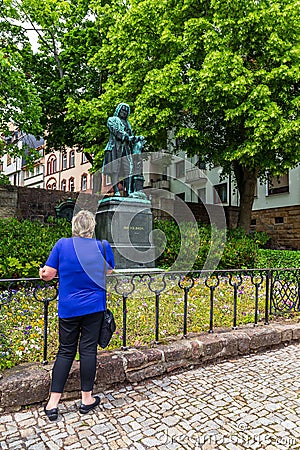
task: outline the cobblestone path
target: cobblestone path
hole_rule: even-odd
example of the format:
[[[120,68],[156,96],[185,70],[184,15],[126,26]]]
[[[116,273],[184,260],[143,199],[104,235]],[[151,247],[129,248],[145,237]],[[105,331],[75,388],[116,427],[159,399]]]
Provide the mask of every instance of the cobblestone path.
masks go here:
[[[34,407],[17,413],[0,416],[0,449],[61,450],[86,449],[131,450],[155,449],[164,450],[191,449],[216,450],[257,449],[277,450],[286,449],[300,449],[300,346],[292,345],[282,349],[232,360],[147,382],[101,393],[102,402],[100,407],[91,414],[83,416],[77,412],[79,401],[67,401],[61,404],[59,420],[52,423],[45,419],[42,407]]]

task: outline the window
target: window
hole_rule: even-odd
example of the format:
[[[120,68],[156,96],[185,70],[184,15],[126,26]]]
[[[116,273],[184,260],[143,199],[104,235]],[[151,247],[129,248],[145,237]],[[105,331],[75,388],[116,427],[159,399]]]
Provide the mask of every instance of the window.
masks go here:
[[[88,160],[85,153],[83,151],[82,154],[82,158],[81,163],[83,164],[87,162],[88,162]]]
[[[275,224],[283,224],[284,222],[284,218],[282,217],[275,217]]]
[[[104,180],[104,186],[108,186],[111,185],[111,177],[109,175],[105,175]]]
[[[289,175],[288,173],[284,174],[285,175],[274,177],[269,177],[268,180],[268,195],[272,195],[276,194],[285,193],[289,192]]]
[[[75,152],[73,149],[70,153],[69,158],[69,167],[74,167],[75,165]]]
[[[183,161],[177,162],[175,168],[176,166],[176,178],[182,178],[184,176],[185,172],[185,160],[181,160]]]
[[[63,170],[67,169],[67,155],[68,154],[64,153],[62,155],[62,170]]]
[[[83,174],[81,178],[81,190],[83,191],[87,190],[87,175],[85,174]]]
[[[197,190],[198,198],[198,203],[205,203],[206,201],[206,188],[202,188]]]
[[[90,174],[90,188],[92,191],[93,187],[93,174]]]
[[[57,161],[55,156],[53,155],[49,157],[47,164],[47,175],[50,175],[56,172],[57,170]]]
[[[168,180],[167,170],[167,166],[163,168],[162,175],[162,180],[166,180],[164,181]]]
[[[62,191],[66,191],[66,184],[67,184],[65,179],[64,178],[61,182],[61,189]]]
[[[227,203],[228,200],[227,195],[227,183],[221,183],[223,184],[215,185],[214,188],[214,204]]]
[[[74,179],[72,176],[69,180],[69,191],[73,192],[74,190]]]
[[[12,159],[10,155],[7,155],[7,166],[11,165],[12,161]]]
[[[47,181],[46,188],[48,190],[56,190],[56,180],[55,178],[51,178]]]

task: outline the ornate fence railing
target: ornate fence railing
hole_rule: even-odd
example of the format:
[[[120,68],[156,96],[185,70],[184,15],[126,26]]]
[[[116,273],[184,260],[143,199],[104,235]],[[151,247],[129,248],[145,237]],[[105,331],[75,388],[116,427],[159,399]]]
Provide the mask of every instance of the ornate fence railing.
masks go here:
[[[220,311],[230,317],[231,329],[237,329],[241,312],[242,305],[241,298],[246,298],[251,310],[251,321],[255,327],[259,322],[268,325],[272,315],[295,312],[300,310],[300,269],[254,269],[252,270],[223,270],[211,272],[207,271],[192,271],[187,274],[182,272],[171,272],[153,271],[117,273],[107,277],[108,304],[115,302],[121,307],[121,346],[125,351],[128,347],[128,307],[131,299],[135,299],[135,307],[138,311],[142,306],[146,297],[150,299],[154,312],[153,318],[155,323],[150,327],[153,334],[153,341],[158,345],[161,337],[160,318],[165,305],[164,295],[168,295],[169,302],[176,301],[181,323],[180,329],[183,337],[187,336],[188,332],[194,331],[191,323],[194,317],[199,317],[200,302],[206,309],[208,318],[207,323],[207,332],[212,333],[215,327],[221,324],[215,324],[215,318]],[[57,278],[48,283],[34,277],[25,279],[0,279],[0,322],[5,317],[9,308],[22,301],[25,305],[34,302],[38,305],[43,346],[43,363],[47,364],[48,354],[48,341],[49,309],[50,303],[57,299],[58,285]],[[22,314],[26,315],[27,308],[23,306]],[[13,335],[13,330],[8,331]]]

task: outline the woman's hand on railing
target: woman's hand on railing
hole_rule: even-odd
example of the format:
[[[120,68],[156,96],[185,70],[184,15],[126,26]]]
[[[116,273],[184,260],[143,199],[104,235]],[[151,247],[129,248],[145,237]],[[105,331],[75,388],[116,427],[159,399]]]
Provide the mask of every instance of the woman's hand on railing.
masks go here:
[[[57,274],[57,270],[49,266],[47,266],[45,265],[39,269],[39,275],[41,279],[45,281],[49,281],[55,278],[56,274]]]

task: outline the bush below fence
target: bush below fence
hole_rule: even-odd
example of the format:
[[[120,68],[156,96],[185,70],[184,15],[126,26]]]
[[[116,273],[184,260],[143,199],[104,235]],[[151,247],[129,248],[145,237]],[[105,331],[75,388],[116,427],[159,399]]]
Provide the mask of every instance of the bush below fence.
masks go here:
[[[117,330],[111,342],[110,349],[121,347],[125,349],[131,346],[139,347],[145,345],[149,346],[165,342],[171,336],[184,336],[192,332],[197,333],[205,331],[213,332],[216,327],[236,328],[245,324],[268,324],[276,315],[283,314],[297,316],[299,309],[300,287],[300,269],[294,269],[256,269],[251,270],[217,271],[213,273],[194,271],[186,275],[179,272],[117,274],[109,276],[107,281],[108,303],[115,315],[117,324]],[[57,312],[56,308],[57,288],[57,280],[47,283],[43,282],[39,279],[20,279],[16,280],[0,280],[0,370],[28,361],[45,361],[53,359],[57,349]]]

